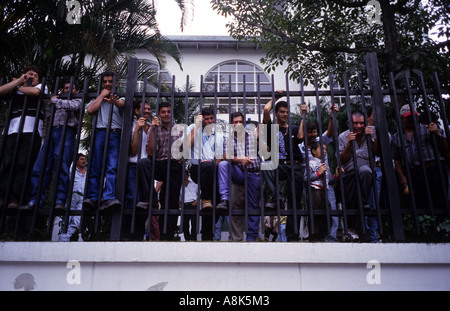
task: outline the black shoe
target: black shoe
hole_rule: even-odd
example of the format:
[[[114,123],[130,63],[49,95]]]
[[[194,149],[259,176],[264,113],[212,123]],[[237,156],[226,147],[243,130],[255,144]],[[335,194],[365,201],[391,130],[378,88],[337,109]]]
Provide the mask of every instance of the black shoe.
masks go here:
[[[149,206],[149,203],[147,202],[138,202],[136,206],[138,208],[142,209],[147,210]]]
[[[277,203],[274,199],[274,201],[271,201],[265,204],[265,208],[270,209],[277,209]],[[279,204],[280,208],[283,208],[283,203],[280,199]]]
[[[93,199],[85,199],[83,202],[83,207],[86,209],[95,209],[97,206],[98,201]]]
[[[119,208],[121,207],[121,203],[119,200],[115,199],[110,199],[108,200],[102,201],[100,206],[99,209],[99,210],[103,210],[115,208]]]
[[[30,202],[26,205],[20,206],[19,209],[22,210],[30,210],[34,209],[35,204],[32,202]]]
[[[229,205],[229,201],[227,200],[222,200],[216,207],[216,209],[221,209],[225,210],[228,209]]]
[[[55,204],[55,209],[58,210],[65,210],[65,208],[64,204],[58,203]]]

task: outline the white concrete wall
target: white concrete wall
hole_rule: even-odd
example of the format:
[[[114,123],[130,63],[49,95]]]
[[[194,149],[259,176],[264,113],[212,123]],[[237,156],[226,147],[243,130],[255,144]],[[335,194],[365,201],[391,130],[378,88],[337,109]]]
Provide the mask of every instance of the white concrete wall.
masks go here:
[[[385,291],[396,290],[408,291],[423,290],[450,290],[450,244],[374,244],[332,243],[267,243],[195,242],[87,242],[83,243],[31,242],[0,242],[0,291],[24,290],[24,285],[39,291],[60,290],[130,290],[137,291],[154,290],[177,291],[262,291],[341,290]]]

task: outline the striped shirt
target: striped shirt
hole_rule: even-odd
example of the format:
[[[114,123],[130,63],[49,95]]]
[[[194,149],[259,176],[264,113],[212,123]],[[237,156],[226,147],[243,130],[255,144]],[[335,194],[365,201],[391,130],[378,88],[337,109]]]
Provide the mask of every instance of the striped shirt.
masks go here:
[[[156,161],[160,161],[167,160],[169,155],[169,148],[171,148],[173,143],[178,139],[182,139],[183,135],[183,128],[175,123],[173,123],[171,127],[167,129],[163,126],[157,126],[155,130],[156,140],[156,144],[154,147],[156,151],[155,157]],[[177,129],[177,134],[171,136],[171,132],[174,127],[179,128],[179,132]],[[171,159],[175,159],[172,153],[171,154]],[[150,140],[150,134],[149,137]],[[153,155],[148,155],[151,156]]]
[[[67,99],[53,98],[49,101],[54,104],[56,109],[54,116],[53,126],[63,126],[65,119],[67,113],[69,113],[68,121],[67,125],[73,127],[77,126],[78,122],[78,115],[76,112],[80,109],[82,101],[80,98],[72,99]]]
[[[223,149],[226,159],[235,159],[242,158],[248,156],[254,163],[247,166],[247,170],[260,170],[261,164],[261,159],[258,154],[257,145],[257,141],[256,137],[250,129],[246,129],[245,134],[245,142],[242,134],[233,135],[233,142],[229,141],[230,137],[228,137],[224,140]],[[241,170],[245,170],[245,166],[241,163],[235,165],[237,165]],[[230,151],[231,143],[233,143],[233,156],[230,155]]]
[[[431,133],[428,132],[428,128],[422,124],[418,124],[418,131],[424,157],[424,162],[434,161],[435,159],[432,142]],[[415,135],[412,136],[411,140],[409,140],[408,135],[402,131],[402,137],[407,155],[410,167],[414,167],[420,165],[420,161],[419,150],[416,140]],[[402,156],[400,137],[399,131],[392,136],[392,142],[394,157],[395,160],[401,160]],[[444,160],[441,156],[439,160]]]

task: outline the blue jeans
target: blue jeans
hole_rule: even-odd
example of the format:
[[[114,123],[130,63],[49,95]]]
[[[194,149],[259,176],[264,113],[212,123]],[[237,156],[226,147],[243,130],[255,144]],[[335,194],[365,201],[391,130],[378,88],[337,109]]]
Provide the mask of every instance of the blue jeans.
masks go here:
[[[378,223],[377,216],[367,216],[366,219],[366,224],[367,234],[369,238],[369,240],[374,242],[379,240],[378,239],[378,232],[377,234],[378,227]],[[375,167],[374,170],[376,174],[376,183],[377,193],[378,203],[380,200],[381,187],[382,179],[382,171],[380,167]],[[374,211],[376,208],[375,199],[373,189],[372,187],[370,194],[369,203]]]
[[[249,210],[259,210],[260,194],[261,176],[260,172],[249,173],[247,175],[247,188],[248,206]],[[230,201],[230,192],[228,179],[229,161],[221,161],[218,166],[218,172],[219,190],[222,200],[226,200]],[[259,223],[260,221],[260,216],[248,215],[247,241],[255,241],[258,236]],[[232,182],[238,184],[244,184],[245,180],[244,172],[235,165],[231,165],[231,174]]]
[[[44,166],[45,156],[45,150],[48,145],[48,155],[45,163],[44,176],[42,184],[41,197],[39,206],[43,208],[45,201],[45,194],[48,187],[53,176],[56,172],[58,167],[59,150],[62,141],[63,127],[54,127],[51,133],[51,137],[45,141],[40,151],[37,159],[33,168],[30,183],[30,195],[31,197],[30,202],[35,203],[38,189],[41,172]],[[56,197],[56,203],[64,205],[66,203],[70,178],[69,174],[75,148],[76,128],[66,127],[66,137],[64,143],[63,154],[61,162],[60,173],[58,181],[58,187]]]
[[[94,145],[91,150],[92,154],[90,168],[87,193],[85,198],[89,199],[98,200],[100,192],[100,187],[104,185],[101,201],[103,201],[115,198],[116,179],[120,144],[120,133],[112,131],[110,132],[109,141],[106,159],[106,163],[102,163],[103,159],[103,154],[106,143],[106,129],[96,129],[95,136]],[[103,165],[105,165],[105,184],[100,178]]]
[[[132,163],[128,163],[127,178],[127,187],[126,196],[127,204],[125,205],[127,209],[133,209],[134,205],[134,198],[136,191],[136,165],[138,164]],[[138,197],[136,201],[136,203],[140,201]]]
[[[67,228],[67,232],[65,233],[61,232],[59,236],[58,241],[67,242],[69,242],[73,234],[78,231],[80,235],[81,234],[80,229],[80,222],[81,216],[70,216],[69,218],[69,222]],[[73,193],[72,199],[71,206],[70,205],[71,210],[81,210],[82,208],[83,196],[77,193]]]

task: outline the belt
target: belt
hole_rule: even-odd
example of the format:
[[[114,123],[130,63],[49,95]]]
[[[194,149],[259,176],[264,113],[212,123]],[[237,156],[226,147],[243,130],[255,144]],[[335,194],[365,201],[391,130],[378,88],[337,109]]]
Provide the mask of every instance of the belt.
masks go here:
[[[121,129],[112,129],[109,131],[113,132],[117,132],[115,133],[121,134]]]
[[[279,161],[280,164],[288,164],[286,165],[295,164],[300,164],[300,162],[296,160],[293,161],[281,159]]]
[[[254,168],[252,169],[247,169],[247,172],[251,173],[255,173],[260,172],[260,171],[259,167],[258,169]]]
[[[382,165],[381,161],[379,161],[375,163],[376,167],[377,167],[381,168],[382,166]]]

